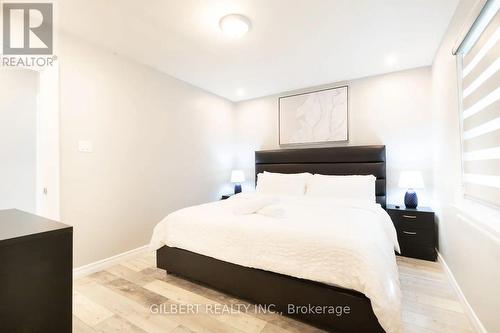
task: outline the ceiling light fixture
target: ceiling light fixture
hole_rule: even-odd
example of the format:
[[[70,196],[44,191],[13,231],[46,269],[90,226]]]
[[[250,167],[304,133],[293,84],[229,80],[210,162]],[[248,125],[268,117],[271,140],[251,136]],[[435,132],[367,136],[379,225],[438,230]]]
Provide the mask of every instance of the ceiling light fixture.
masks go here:
[[[220,28],[225,35],[231,38],[240,38],[248,32],[250,28],[250,20],[245,16],[238,14],[230,14],[225,16],[220,19],[219,24]]]

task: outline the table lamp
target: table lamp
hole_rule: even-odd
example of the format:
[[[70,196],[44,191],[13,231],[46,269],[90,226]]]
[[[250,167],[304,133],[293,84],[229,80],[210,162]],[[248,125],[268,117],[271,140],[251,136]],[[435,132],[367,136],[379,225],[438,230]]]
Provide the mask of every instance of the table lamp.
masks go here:
[[[235,183],[234,192],[236,194],[242,192],[241,183],[245,181],[245,176],[243,171],[241,170],[233,170],[231,174],[231,182],[234,183]]]
[[[400,176],[398,184],[400,188],[406,188],[407,190],[404,199],[405,206],[408,208],[417,208],[418,204],[418,198],[416,193],[413,189],[424,188],[424,183],[421,171],[403,171]]]

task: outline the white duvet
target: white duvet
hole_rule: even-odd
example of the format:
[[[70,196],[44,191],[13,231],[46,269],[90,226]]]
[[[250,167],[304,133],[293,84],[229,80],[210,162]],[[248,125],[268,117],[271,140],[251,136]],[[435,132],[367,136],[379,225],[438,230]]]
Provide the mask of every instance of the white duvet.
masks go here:
[[[256,268],[360,291],[369,298],[379,322],[387,333],[398,332],[400,324],[401,298],[397,268],[394,250],[399,251],[396,232],[388,214],[378,204],[369,204],[348,200],[337,200],[321,197],[297,196],[266,196],[256,193],[243,193],[226,200],[190,207],[171,213],[155,227],[151,243],[153,250],[166,245],[183,249],[239,265]]]

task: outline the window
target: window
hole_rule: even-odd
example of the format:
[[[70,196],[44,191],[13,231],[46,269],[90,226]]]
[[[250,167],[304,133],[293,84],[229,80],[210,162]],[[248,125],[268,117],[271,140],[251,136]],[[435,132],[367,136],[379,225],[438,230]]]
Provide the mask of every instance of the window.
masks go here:
[[[465,196],[500,207],[500,69],[500,0],[487,0],[480,13],[458,48],[456,54],[458,59],[461,94],[462,145],[463,177]]]

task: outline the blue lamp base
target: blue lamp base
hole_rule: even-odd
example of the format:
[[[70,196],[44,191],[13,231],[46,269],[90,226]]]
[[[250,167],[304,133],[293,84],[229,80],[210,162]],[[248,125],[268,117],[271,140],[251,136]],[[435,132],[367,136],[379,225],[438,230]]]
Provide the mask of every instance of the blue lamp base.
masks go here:
[[[241,184],[235,184],[234,190],[234,194],[237,194],[242,192],[242,189]]]
[[[408,208],[417,208],[418,204],[418,198],[416,192],[410,189],[408,189],[405,195],[404,200],[405,206]]]

